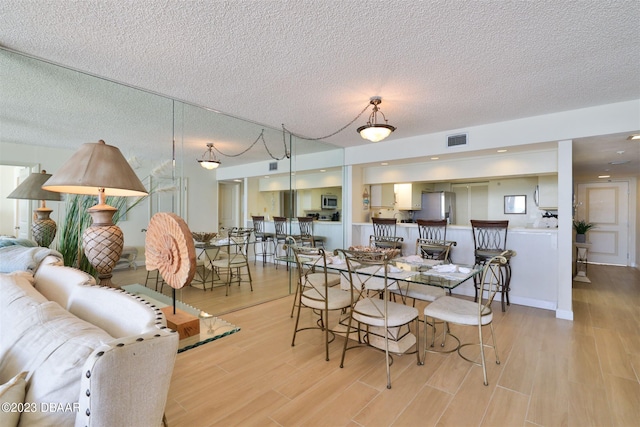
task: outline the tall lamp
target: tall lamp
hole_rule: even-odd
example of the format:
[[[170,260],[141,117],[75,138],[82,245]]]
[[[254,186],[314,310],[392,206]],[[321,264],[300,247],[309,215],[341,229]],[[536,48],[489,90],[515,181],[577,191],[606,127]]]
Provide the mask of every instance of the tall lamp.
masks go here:
[[[111,281],[112,271],[120,257],[123,249],[124,239],[121,229],[113,223],[112,218],[117,209],[106,204],[106,196],[144,196],[148,194],[142,183],[117,147],[111,146],[101,140],[97,143],[85,143],[45,184],[42,188],[49,191],[74,194],[99,195],[99,203],[88,210],[92,218],[92,225],[83,232],[84,253],[91,264],[97,271],[100,285],[115,287]]]
[[[55,221],[49,217],[53,210],[46,206],[46,200],[53,201],[60,201],[61,197],[59,193],[44,190],[40,187],[52,176],[44,170],[40,173],[31,173],[29,177],[25,180],[12,192],[6,197],[12,199],[40,200],[40,207],[35,210],[36,218],[32,224],[32,236],[39,246],[48,247],[55,237],[57,227]]]

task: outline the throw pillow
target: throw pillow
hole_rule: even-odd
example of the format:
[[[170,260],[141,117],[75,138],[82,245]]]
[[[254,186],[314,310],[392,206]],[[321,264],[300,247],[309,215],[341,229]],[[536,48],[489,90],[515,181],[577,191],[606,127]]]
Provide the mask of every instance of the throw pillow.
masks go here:
[[[4,427],[10,427],[17,426],[18,424],[21,413],[18,409],[22,409],[19,405],[23,404],[25,395],[27,371],[20,373],[7,382],[6,384],[0,385],[0,405],[2,405],[2,409],[0,412],[0,425]]]

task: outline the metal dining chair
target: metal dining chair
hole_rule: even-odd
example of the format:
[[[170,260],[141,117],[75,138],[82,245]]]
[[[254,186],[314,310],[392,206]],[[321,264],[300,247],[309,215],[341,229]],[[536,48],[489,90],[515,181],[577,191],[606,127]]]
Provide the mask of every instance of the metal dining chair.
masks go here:
[[[296,337],[298,332],[311,329],[319,329],[324,332],[325,352],[326,361],[329,361],[329,345],[335,338],[335,334],[329,327],[329,312],[339,310],[344,312],[351,304],[352,297],[350,292],[340,288],[340,275],[335,273],[328,273],[326,268],[327,262],[326,254],[323,248],[316,248],[304,246],[291,245],[291,249],[295,255],[297,267],[298,277],[295,299],[297,310],[296,322],[291,346],[295,346]],[[300,313],[303,308],[311,309],[313,313],[318,314],[319,318],[314,322],[317,326],[300,326]]]
[[[248,252],[250,237],[253,232],[252,228],[233,228],[229,233],[226,242],[226,257],[212,261],[211,265],[219,273],[226,272],[226,296],[228,296],[229,290],[232,282],[237,282],[239,286],[242,283],[249,283],[251,291],[253,292],[251,272],[249,267]],[[243,269],[246,271],[246,278],[244,278]]]
[[[364,344],[377,348],[385,353],[387,388],[391,389],[391,377],[390,368],[392,361],[391,353],[399,354],[408,352],[415,344],[415,349],[418,365],[422,364],[420,356],[419,333],[419,314],[416,308],[390,301],[389,296],[389,288],[396,282],[388,277],[389,267],[389,261],[388,254],[379,252],[339,250],[344,255],[347,265],[352,299],[350,307],[349,318],[340,367],[344,367],[346,351]],[[355,323],[357,323],[358,345],[349,346],[349,338]],[[411,334],[410,323],[414,323],[416,335]]]
[[[485,261],[483,270],[479,282],[480,297],[476,302],[452,296],[442,296],[424,308],[424,312],[425,332],[424,330],[425,352],[427,351],[428,341],[427,335],[430,328],[432,332],[431,348],[435,345],[436,321],[444,322],[442,336],[443,336],[441,346],[444,347],[447,336],[450,336],[457,341],[457,347],[446,352],[456,351],[464,359],[483,368],[484,386],[488,385],[486,368],[485,347],[492,347],[495,354],[496,364],[500,364],[495,335],[492,322],[493,318],[493,313],[491,305],[497,292],[504,287],[502,281],[504,277],[502,273],[502,266],[507,264],[506,252]],[[467,343],[461,344],[459,338],[450,332],[450,324],[473,327],[477,328],[479,339],[478,343]],[[481,363],[462,354],[461,349],[471,345],[480,345]],[[488,344],[483,335],[483,326],[490,326],[492,343]],[[486,298],[483,297],[486,291]],[[426,327],[431,324],[431,328]]]

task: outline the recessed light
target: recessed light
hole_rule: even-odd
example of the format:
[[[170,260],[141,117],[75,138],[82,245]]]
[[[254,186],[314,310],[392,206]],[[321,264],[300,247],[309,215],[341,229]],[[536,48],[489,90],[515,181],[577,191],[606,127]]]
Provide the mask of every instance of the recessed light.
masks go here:
[[[438,157],[431,157],[431,160],[437,160],[440,158]]]
[[[499,153],[503,153],[508,151],[505,149],[500,149],[496,151]]]
[[[628,140],[640,140],[640,134],[634,134],[630,135],[627,139]]]
[[[620,155],[624,154],[625,152],[624,150],[620,150],[620,151],[615,152]]]
[[[610,178],[610,175],[601,175],[597,177],[601,179]]]
[[[269,175],[265,175],[264,178],[268,179],[271,177]]]
[[[240,179],[235,179],[232,181],[237,182],[242,182],[242,180]]]
[[[320,172],[326,172],[326,169],[320,169]]]
[[[380,165],[385,166],[386,166],[390,163],[386,162],[381,162]]]

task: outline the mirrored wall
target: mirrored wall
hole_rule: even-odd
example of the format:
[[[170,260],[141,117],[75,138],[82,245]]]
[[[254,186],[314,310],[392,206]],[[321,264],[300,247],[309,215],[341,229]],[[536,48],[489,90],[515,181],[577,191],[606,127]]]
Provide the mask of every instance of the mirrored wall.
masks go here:
[[[137,270],[116,270],[116,275],[131,283],[145,281],[144,255],[145,233],[149,220],[155,212],[174,212],[184,219],[192,231],[217,231],[222,227],[251,227],[251,215],[262,215],[271,222],[273,216],[289,216],[290,233],[297,234],[296,216],[312,216],[316,219],[314,233],[327,237],[329,250],[343,245],[342,169],[343,150],[324,142],[306,140],[272,128],[145,90],[121,84],[17,53],[0,49],[1,90],[0,109],[0,160],[3,182],[0,206],[3,222],[18,224],[24,215],[37,207],[36,200],[20,213],[16,201],[6,199],[6,195],[16,187],[20,168],[36,171],[44,169],[53,174],[83,143],[102,140],[119,148],[150,192],[146,199],[128,201],[129,210],[118,223],[125,235],[125,245],[137,249]],[[215,153],[222,164],[217,170],[205,170],[197,161],[206,152],[208,143],[214,143]],[[47,203],[54,210],[51,216],[60,226],[67,221],[67,200]],[[325,195],[336,196],[341,204],[331,209],[323,208],[321,198]],[[248,300],[251,304],[278,297],[270,293],[262,299],[258,296]],[[279,296],[292,292],[289,280]],[[55,240],[51,248],[58,248]]]

